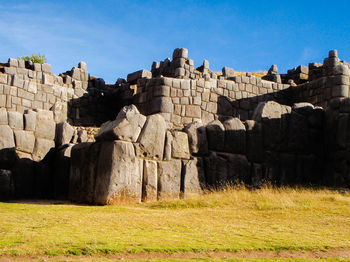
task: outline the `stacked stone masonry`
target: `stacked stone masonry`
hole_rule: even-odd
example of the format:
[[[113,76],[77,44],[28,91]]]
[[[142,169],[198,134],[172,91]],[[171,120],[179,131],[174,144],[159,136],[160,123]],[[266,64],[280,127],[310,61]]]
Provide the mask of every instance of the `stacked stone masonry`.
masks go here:
[[[281,75],[274,64],[263,77],[258,77],[251,73],[239,74],[229,67],[223,67],[221,72],[212,72],[206,59],[197,69],[186,48],[176,48],[171,59],[153,63],[150,71],[142,70],[129,74],[126,80],[119,77],[115,84],[106,84],[103,79],[89,76],[84,62],[59,76],[53,75],[50,64],[38,64],[13,58],[0,65],[0,198],[27,197],[69,198],[74,201],[98,204],[107,204],[174,199],[201,194],[204,190],[223,187],[229,184],[240,182],[256,187],[267,181],[279,184],[311,184],[350,187],[350,179],[348,122],[350,109],[349,87],[350,65],[338,58],[337,50],[332,50],[322,64],[313,62],[306,66],[298,66]]]

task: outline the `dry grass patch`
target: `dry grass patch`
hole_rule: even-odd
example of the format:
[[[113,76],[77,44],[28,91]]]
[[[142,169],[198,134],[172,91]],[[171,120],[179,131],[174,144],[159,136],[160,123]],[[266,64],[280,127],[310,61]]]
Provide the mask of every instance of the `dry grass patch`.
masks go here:
[[[244,188],[235,188],[221,192],[209,193],[197,198],[175,201],[159,202],[125,206],[83,206],[68,204],[48,204],[0,203],[0,255],[20,256],[25,255],[78,255],[132,253],[143,252],[192,253],[216,251],[236,252],[246,250],[326,250],[338,248],[350,248],[350,196],[329,190],[281,188],[265,188],[255,191],[250,191]]]

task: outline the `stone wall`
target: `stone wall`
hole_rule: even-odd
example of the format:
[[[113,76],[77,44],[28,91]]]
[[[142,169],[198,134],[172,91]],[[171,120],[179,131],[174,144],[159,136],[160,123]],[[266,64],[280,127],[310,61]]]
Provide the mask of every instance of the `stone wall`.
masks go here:
[[[309,102],[315,105],[327,108],[330,104],[332,100],[344,97],[349,97],[349,83],[350,69],[349,64],[340,61],[338,57],[337,52],[334,50],[329,52],[329,57],[324,60],[324,65],[320,64],[310,63],[307,70],[303,67],[304,72],[309,72],[310,78],[305,74],[304,83],[290,87],[290,99],[294,102]]]
[[[141,70],[128,75],[127,80],[119,78],[114,85],[105,84],[104,79],[89,77],[84,61],[71,70],[56,76],[51,71],[51,66],[47,64],[33,64],[12,58],[0,65],[0,196],[69,198],[75,201],[103,204],[110,204],[125,201],[135,202],[178,198],[199,194],[205,189],[217,188],[241,181],[256,188],[266,180],[278,184],[308,184],[349,186],[348,132],[349,76],[349,64],[339,60],[336,51],[332,50],[322,64],[314,63],[289,70],[287,74],[279,74],[276,65],[271,66],[267,74],[260,78],[251,74],[237,75],[232,68],[225,67],[218,73],[211,71],[207,59],[199,68],[194,68],[194,61],[188,58],[188,49],[181,48],[174,51],[173,58],[153,63],[151,71]]]

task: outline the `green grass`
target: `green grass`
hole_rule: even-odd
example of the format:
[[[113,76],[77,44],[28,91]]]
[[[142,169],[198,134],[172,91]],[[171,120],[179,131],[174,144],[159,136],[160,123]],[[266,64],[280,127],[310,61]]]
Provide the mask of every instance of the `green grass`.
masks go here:
[[[343,248],[350,248],[350,195],[342,195],[335,191],[285,188],[281,189],[266,188],[252,192],[243,188],[222,192],[210,193],[197,198],[175,201],[147,203],[126,206],[89,206],[65,204],[46,204],[0,203],[0,255],[5,256],[60,256],[103,255],[124,253],[153,252],[180,253],[203,253],[211,251],[222,251],[237,252],[247,250],[269,250],[273,251],[290,250],[312,250],[316,251]],[[334,258],[326,261],[350,261]],[[287,259],[267,261],[290,261]],[[226,261],[242,261],[238,259]]]

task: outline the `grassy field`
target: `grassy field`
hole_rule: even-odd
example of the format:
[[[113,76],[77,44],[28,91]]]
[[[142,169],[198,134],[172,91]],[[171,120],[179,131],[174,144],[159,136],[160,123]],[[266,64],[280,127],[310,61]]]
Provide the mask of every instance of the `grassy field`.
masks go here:
[[[47,256],[53,259],[61,256],[77,258],[105,259],[123,254],[127,258],[149,259],[153,255],[162,260],[175,261],[180,258],[196,259],[196,261],[206,261],[228,257],[226,261],[255,261],[251,254],[266,257],[267,261],[290,261],[295,253],[301,260],[295,261],[315,261],[316,252],[325,253],[336,250],[334,254],[335,258],[323,258],[327,261],[350,261],[350,194],[341,194],[336,191],[326,190],[284,188],[280,189],[266,188],[251,192],[243,187],[223,192],[209,193],[198,198],[176,201],[148,203],[120,206],[87,206],[62,203],[0,203],[0,259]],[[228,258],[233,254],[237,254],[237,258]],[[287,258],[279,258],[278,253]]]

